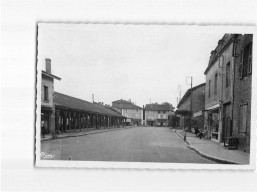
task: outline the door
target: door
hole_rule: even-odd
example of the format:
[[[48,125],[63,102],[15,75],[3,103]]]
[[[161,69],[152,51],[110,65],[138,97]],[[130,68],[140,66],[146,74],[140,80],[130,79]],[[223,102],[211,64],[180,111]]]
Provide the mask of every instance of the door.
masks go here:
[[[163,126],[163,122],[161,122],[161,128]]]
[[[223,136],[222,138],[224,139],[222,140],[223,142],[225,137],[230,137],[232,135],[231,124],[232,122],[230,112],[231,105],[229,104],[224,106],[224,110],[223,123],[224,123],[223,126],[223,133],[222,131]]]

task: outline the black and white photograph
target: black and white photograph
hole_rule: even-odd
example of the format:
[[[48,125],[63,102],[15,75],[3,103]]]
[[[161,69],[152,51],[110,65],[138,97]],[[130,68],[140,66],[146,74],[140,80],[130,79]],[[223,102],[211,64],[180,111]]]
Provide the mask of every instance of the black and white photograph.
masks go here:
[[[257,59],[256,41],[257,29],[257,0],[49,0],[1,0],[1,88],[0,97],[1,101],[0,188],[1,192],[58,192],[62,193],[91,192],[152,192],[186,192],[192,194],[200,192],[248,192],[257,190],[256,154],[257,150],[257,73],[255,66]]]
[[[100,162],[103,167],[109,162],[120,163],[121,168],[129,163],[154,166],[160,168],[176,165],[187,168],[191,165],[200,168],[215,168],[216,165],[238,169],[241,165],[250,167],[251,142],[252,59],[253,37],[251,32],[225,31],[221,28],[211,27],[159,25],[107,24],[44,23],[38,23],[37,28],[37,102],[38,107],[37,142],[37,166],[53,165],[58,166],[58,161],[67,165],[72,162],[89,162],[91,166]]]

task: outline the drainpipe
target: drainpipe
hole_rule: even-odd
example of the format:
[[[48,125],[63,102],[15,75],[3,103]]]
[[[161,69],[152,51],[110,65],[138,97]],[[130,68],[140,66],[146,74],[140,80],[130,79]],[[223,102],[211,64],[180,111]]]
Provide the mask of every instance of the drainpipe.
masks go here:
[[[223,127],[224,123],[223,125],[223,111],[224,113],[223,108],[224,110],[223,101],[223,84],[224,86],[223,82],[224,83],[223,79],[224,73],[223,75],[224,68],[223,70],[224,64],[224,55],[222,54],[220,54],[219,57],[223,57],[222,58],[222,66],[220,66],[220,58],[219,59],[219,65],[218,63],[219,69],[220,67],[222,72],[221,74],[222,80],[222,84],[221,97],[220,101],[221,107],[221,138],[222,138],[224,134],[223,129],[224,131]],[[220,136],[219,139],[220,141]]]
[[[232,108],[231,112],[232,112],[231,116],[232,124],[231,128],[233,129],[233,117],[234,103],[235,87],[235,68],[237,53],[236,55],[237,45],[237,39],[238,35],[236,34],[237,35],[232,35],[234,36],[233,39],[233,51],[232,55],[233,59],[233,80],[232,85],[233,83],[232,90]],[[233,136],[233,131],[232,134]]]

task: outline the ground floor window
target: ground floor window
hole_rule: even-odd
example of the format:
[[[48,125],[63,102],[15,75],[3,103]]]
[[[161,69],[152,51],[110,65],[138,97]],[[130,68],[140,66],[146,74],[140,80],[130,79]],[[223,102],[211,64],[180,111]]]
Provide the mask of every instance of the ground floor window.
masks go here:
[[[248,105],[247,103],[245,104],[240,105],[240,132],[245,133],[246,133],[247,129],[247,111]]]

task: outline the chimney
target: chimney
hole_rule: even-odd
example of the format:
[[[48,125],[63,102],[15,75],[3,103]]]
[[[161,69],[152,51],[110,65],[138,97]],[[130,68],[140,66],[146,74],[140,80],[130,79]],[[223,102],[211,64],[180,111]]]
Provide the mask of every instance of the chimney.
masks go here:
[[[131,99],[127,100],[131,103]]]
[[[51,74],[51,59],[47,58],[45,59],[46,71],[47,73]]]

